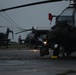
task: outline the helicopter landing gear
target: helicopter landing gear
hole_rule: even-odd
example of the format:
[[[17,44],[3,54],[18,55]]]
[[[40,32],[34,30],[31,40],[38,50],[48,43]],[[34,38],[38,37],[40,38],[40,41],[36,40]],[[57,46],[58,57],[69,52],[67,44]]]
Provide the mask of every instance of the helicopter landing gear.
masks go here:
[[[67,49],[69,50],[65,49],[63,55],[63,57],[67,56],[65,57],[70,57],[72,53],[69,49]],[[65,56],[65,54],[66,54],[66,55]]]
[[[58,56],[59,54],[60,49],[60,45],[56,44],[55,45],[53,52],[53,56]]]
[[[63,47],[60,47],[59,54],[63,57],[70,57],[72,53],[71,50]]]

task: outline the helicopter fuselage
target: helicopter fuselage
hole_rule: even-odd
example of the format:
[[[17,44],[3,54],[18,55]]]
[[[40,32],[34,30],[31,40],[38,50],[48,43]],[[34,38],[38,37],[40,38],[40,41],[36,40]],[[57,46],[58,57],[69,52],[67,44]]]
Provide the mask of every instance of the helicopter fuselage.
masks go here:
[[[62,13],[58,16],[56,18],[56,23],[51,29],[48,34],[48,44],[50,48],[52,44],[53,46],[53,49],[55,49],[54,45],[55,46],[57,44],[64,49],[64,53],[65,51],[68,55],[75,51],[76,51],[76,9],[72,7],[67,7],[66,9],[62,11]],[[60,51],[60,48],[59,49]]]

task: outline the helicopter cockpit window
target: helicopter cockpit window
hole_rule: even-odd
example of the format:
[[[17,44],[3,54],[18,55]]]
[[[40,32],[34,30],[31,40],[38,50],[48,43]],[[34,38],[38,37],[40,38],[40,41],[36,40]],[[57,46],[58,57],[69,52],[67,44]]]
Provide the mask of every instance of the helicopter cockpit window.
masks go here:
[[[29,38],[33,38],[34,36],[35,35],[31,32],[27,35]]]
[[[74,18],[75,28],[76,26],[76,11],[75,9],[75,14]]]
[[[68,8],[62,12],[57,21],[58,22],[66,22],[68,24],[73,26],[73,15],[74,9],[72,8]]]
[[[73,23],[73,16],[61,16],[60,18],[59,16],[58,22],[67,22],[67,24],[72,25]]]
[[[41,39],[45,39],[46,37],[45,33],[44,35],[41,35],[40,37]]]

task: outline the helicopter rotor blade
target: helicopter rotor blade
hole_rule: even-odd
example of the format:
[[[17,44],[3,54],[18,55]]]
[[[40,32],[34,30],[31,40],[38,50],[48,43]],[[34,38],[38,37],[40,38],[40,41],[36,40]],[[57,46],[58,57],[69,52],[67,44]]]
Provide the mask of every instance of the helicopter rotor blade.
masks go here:
[[[17,34],[28,31],[32,31],[32,29],[26,29],[24,30],[23,30],[19,32],[15,33],[16,34]]]
[[[42,4],[53,2],[64,1],[62,0],[48,0],[46,1],[47,0],[43,1],[31,3],[26,4],[13,7],[2,9],[0,11],[1,12],[9,10],[16,9],[18,8],[30,6]],[[64,0],[67,1],[69,0]]]
[[[4,27],[2,26],[0,26],[0,27]]]
[[[1,28],[5,28],[7,26],[0,26]]]

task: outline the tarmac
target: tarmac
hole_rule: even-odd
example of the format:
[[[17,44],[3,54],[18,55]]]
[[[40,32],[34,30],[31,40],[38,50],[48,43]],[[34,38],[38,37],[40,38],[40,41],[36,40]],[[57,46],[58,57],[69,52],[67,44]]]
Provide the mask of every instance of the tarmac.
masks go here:
[[[64,57],[66,58],[57,58],[55,59],[51,58],[52,54],[52,52],[49,53],[51,54],[43,57],[40,57],[39,50],[34,50],[30,49],[32,50],[22,49],[14,49],[16,50],[12,49],[0,49],[0,75],[76,75],[76,60],[75,55],[74,53],[74,57],[68,58]]]

